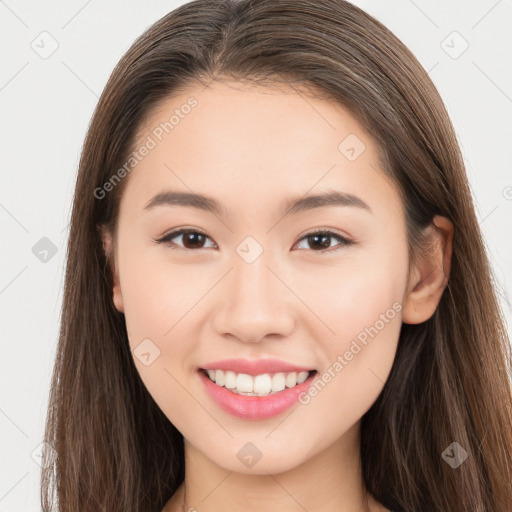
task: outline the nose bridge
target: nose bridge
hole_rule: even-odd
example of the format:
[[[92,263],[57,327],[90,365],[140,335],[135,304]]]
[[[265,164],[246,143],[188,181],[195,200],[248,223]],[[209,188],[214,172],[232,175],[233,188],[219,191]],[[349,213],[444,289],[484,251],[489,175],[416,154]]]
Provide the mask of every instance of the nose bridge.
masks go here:
[[[281,295],[282,289],[282,282],[279,287],[277,277],[269,270],[274,266],[268,253],[264,252],[253,261],[246,261],[241,257],[235,258],[232,280],[233,280],[231,293],[235,303],[239,303],[245,307],[247,301],[252,302],[254,307],[260,307],[260,305],[269,305]]]
[[[215,323],[216,327],[220,334],[231,334],[243,341],[258,341],[268,334],[275,334],[288,335],[293,326],[293,316],[291,308],[291,294],[281,280],[274,274],[279,274],[279,266],[276,258],[272,256],[272,251],[267,251],[253,239],[248,238],[237,247],[232,259],[233,263],[233,269],[229,274],[223,288]]]

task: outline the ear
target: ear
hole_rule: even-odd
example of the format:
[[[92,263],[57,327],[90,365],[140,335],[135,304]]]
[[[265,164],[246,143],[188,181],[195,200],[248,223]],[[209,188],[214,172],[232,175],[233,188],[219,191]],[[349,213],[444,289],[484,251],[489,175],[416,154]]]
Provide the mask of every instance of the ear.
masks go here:
[[[432,223],[428,228],[429,245],[430,249],[419,255],[418,260],[411,274],[406,297],[404,301],[403,316],[403,323],[414,324],[421,323],[429,319],[434,313],[438,305],[449,278],[451,263],[453,231],[453,225],[447,218],[440,216],[435,216]]]
[[[124,305],[120,287],[119,274],[116,262],[114,246],[113,240],[111,232],[103,226],[99,228],[103,245],[103,249],[111,271],[113,284],[113,301],[114,305],[119,312],[124,313]]]

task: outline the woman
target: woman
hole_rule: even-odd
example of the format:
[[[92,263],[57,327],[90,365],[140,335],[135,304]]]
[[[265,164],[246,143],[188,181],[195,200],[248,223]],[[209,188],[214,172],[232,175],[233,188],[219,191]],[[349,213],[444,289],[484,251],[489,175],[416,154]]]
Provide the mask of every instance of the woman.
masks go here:
[[[45,438],[59,456],[43,469],[42,508],[52,510],[52,490],[62,511],[200,511],[233,510],[386,511],[512,511],[512,403],[510,379],[511,354],[456,137],[440,96],[422,66],[395,36],[365,12],[345,1],[198,1],[183,5],[154,24],[131,47],[111,75],[94,114],[83,149],[73,205],[61,330]]]

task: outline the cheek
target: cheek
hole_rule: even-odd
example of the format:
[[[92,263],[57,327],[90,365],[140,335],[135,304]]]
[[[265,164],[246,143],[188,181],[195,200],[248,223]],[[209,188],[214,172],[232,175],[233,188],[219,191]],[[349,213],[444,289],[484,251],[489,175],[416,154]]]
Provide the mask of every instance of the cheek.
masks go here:
[[[400,304],[402,279],[400,275],[396,275],[391,271],[386,271],[380,267],[375,267],[371,270],[349,273],[339,277],[338,286],[339,293],[335,295],[331,294],[330,306],[325,304],[329,309],[333,324],[333,329],[336,333],[335,338],[341,341],[337,350],[348,349],[347,343],[355,339],[364,343],[370,331],[376,336],[375,327],[385,337],[389,330],[384,333],[384,329],[397,315],[397,305],[393,309],[393,304]],[[334,284],[337,279],[333,279]],[[328,296],[323,300],[328,300]]]
[[[172,336],[172,330],[178,322],[191,319],[186,317],[187,311],[192,311],[200,296],[205,291],[204,272],[197,272],[197,267],[190,266],[187,268],[174,264],[171,257],[166,256],[166,250],[173,250],[156,247],[147,248],[138,246],[127,240],[124,254],[120,254],[120,279],[127,327],[134,339],[141,336],[146,337],[152,337],[158,342],[162,343]]]
[[[398,316],[398,325],[402,322],[399,312],[406,281],[407,255],[405,247],[386,252],[386,246],[355,252],[332,263],[301,268],[292,287],[311,310],[316,313],[324,326],[327,343],[326,347],[331,354],[331,349],[343,352],[348,349],[351,341],[359,336],[364,342],[365,332],[377,323],[377,329],[387,332],[391,329],[383,329],[383,325],[388,326]],[[391,336],[398,334],[395,329]]]

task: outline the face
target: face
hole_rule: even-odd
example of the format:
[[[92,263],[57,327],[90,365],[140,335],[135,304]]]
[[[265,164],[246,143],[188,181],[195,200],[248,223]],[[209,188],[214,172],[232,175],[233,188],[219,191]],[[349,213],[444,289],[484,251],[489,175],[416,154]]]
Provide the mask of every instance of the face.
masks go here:
[[[395,185],[383,174],[375,143],[344,107],[285,88],[266,89],[230,82],[191,89],[160,104],[140,127],[139,142],[150,148],[128,176],[121,203],[114,248],[116,271],[113,302],[124,313],[134,361],[144,383],[158,405],[191,445],[218,465],[232,471],[261,474],[285,471],[346,440],[381,392],[393,364],[401,325],[409,265],[403,207]],[[184,205],[169,193],[195,193],[212,201],[190,201]],[[263,456],[252,469],[242,459],[256,447]],[[249,387],[263,396],[241,396]],[[307,196],[324,194],[324,200],[306,201]],[[164,123],[175,113],[172,129]],[[300,382],[295,387],[294,367]],[[210,369],[214,384],[203,369]]]

